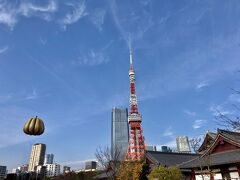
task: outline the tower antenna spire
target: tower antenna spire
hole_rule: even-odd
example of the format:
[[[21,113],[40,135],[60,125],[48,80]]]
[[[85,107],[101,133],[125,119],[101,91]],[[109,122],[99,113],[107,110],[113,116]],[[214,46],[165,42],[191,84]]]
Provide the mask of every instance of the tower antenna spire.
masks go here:
[[[133,63],[132,58],[132,48],[130,48],[130,65],[132,66]]]

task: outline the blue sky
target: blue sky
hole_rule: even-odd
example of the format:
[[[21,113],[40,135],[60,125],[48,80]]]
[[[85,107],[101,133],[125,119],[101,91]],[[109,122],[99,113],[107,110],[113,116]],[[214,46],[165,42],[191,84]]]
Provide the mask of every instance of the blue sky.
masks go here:
[[[210,1],[206,0],[182,1],[174,0],[140,0],[68,1],[46,0],[40,2],[27,0],[17,1],[0,0],[0,125],[1,129],[0,140],[0,165],[7,165],[9,170],[28,162],[32,144],[39,142],[47,144],[47,152],[55,154],[55,161],[78,169],[82,161],[89,159],[94,159],[94,152],[98,146],[110,145],[111,107],[129,107],[129,81],[128,77],[129,61],[129,47],[132,46],[137,85],[137,93],[139,100],[139,110],[143,117],[142,123],[146,144],[175,146],[175,137],[181,135],[192,137],[203,135],[207,130],[215,131],[218,126],[214,117],[215,111],[219,110],[230,116],[236,113],[231,104],[240,104],[240,98],[232,93],[231,88],[239,88],[240,52],[240,2],[236,0],[229,1],[221,0]],[[23,124],[30,118],[37,115],[44,120],[46,128],[44,135],[37,137],[26,136],[22,131]]]

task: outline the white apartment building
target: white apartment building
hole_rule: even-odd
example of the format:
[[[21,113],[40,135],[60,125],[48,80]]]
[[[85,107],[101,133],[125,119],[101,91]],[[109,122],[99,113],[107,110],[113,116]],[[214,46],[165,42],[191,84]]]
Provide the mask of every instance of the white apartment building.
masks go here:
[[[57,163],[53,164],[44,164],[45,167],[46,165],[46,172],[45,173],[46,177],[52,177],[60,175],[60,164],[55,164]]]

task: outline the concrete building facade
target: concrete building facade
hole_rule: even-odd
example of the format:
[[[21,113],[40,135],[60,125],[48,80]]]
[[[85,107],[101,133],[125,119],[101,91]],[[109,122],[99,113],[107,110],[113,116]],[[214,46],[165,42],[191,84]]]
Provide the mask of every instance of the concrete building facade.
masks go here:
[[[28,170],[29,172],[33,172],[35,171],[37,166],[39,165],[43,165],[44,163],[44,158],[46,149],[46,145],[45,144],[37,143],[32,146],[32,149],[30,157],[29,165]]]
[[[45,173],[46,177],[51,177],[58,176],[60,173],[60,164],[59,164],[53,163],[55,164],[47,164],[43,165],[47,168],[46,169]]]
[[[188,138],[187,136],[180,136],[176,138],[177,150],[179,153],[191,153],[191,151]]]

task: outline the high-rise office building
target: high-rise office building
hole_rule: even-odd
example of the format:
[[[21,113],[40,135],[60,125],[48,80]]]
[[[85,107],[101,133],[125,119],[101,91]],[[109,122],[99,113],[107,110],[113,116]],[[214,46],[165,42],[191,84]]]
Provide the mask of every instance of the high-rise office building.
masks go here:
[[[0,164],[0,179],[4,179],[7,173],[7,166],[1,166]]]
[[[180,136],[176,138],[177,147],[177,151],[181,153],[190,153],[191,151],[188,138],[187,136]]]
[[[172,152],[171,148],[170,148],[167,146],[161,146],[161,151],[164,152]]]
[[[53,164],[54,155],[52,154],[47,154],[45,155],[44,164]]]
[[[113,156],[115,150],[117,149],[121,151],[121,153],[119,159],[120,160],[124,158],[127,151],[129,138],[129,131],[128,116],[128,112],[127,108],[122,109],[118,108],[113,108],[112,111],[112,118],[111,137],[111,146],[112,154]]]
[[[44,161],[45,152],[46,150],[46,146],[45,144],[37,143],[32,146],[32,150],[31,152],[29,164],[28,171],[31,172],[35,171],[35,167],[39,165],[43,165]]]

